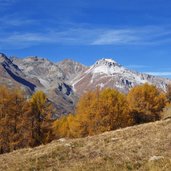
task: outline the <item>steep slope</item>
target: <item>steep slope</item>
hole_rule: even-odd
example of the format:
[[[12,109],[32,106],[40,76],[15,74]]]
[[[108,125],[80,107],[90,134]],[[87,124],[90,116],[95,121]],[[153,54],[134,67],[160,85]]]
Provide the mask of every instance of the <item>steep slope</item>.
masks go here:
[[[85,72],[85,71],[89,68],[79,63],[69,59],[66,59],[58,63],[57,64],[57,65],[63,72],[65,76],[65,80],[70,84],[75,77],[77,77]]]
[[[40,82],[44,88],[49,88],[52,83],[53,85],[53,81],[56,80],[63,80],[64,78],[64,74],[63,72],[58,66],[51,62],[46,59],[42,58],[38,58],[37,56],[33,57],[28,57],[23,59],[15,58],[13,56],[12,60],[14,64],[15,63],[25,74],[30,76],[31,77],[36,77]]]
[[[1,53],[0,54],[0,84],[2,85],[4,84],[9,86],[10,87],[21,87],[25,89],[27,91],[31,93],[32,92],[35,90],[36,86],[35,84],[36,84],[38,80],[34,79],[30,79],[32,78],[26,76],[19,68],[18,66],[12,63],[12,62],[5,54]]]
[[[96,136],[79,139],[72,139],[68,140],[62,139],[53,142],[47,145],[38,147],[33,149],[25,149],[16,151],[8,154],[0,155],[0,170],[6,171],[25,170],[38,170],[42,171],[44,170],[48,171],[52,170],[69,171],[126,171],[130,170],[149,171],[170,171],[171,169],[171,124],[171,120],[167,119],[169,120],[155,122],[127,128],[101,134]]]
[[[39,80],[40,85],[37,85],[37,89],[43,90],[47,95],[49,99],[53,102],[57,109],[59,115],[60,114],[66,114],[74,111],[74,106],[77,99],[70,85],[67,81],[69,77],[68,76],[68,72],[64,72],[60,66],[60,64],[55,64],[44,58],[39,58],[35,56],[36,57],[28,57],[23,59],[15,58],[17,57],[12,57],[11,59],[22,71],[25,75],[30,77]],[[69,67],[70,66],[66,65],[65,65],[68,69]],[[64,66],[65,62],[62,63]]]
[[[157,86],[159,88],[163,90],[166,90],[167,85],[170,81],[170,80],[149,75],[136,72],[130,70],[125,68],[113,60],[111,59],[102,59],[98,61],[92,66],[82,74],[80,76],[73,80],[72,85],[77,94],[81,95],[85,91],[93,89],[97,87],[103,88],[106,87],[115,88],[123,92],[128,92],[129,89],[137,85],[145,83],[153,84]]]
[[[15,58],[17,57],[12,57],[11,59],[25,74],[30,76],[32,77],[36,77],[44,87],[45,88],[47,88],[53,86],[57,81],[61,82],[59,81],[67,82],[68,84],[77,76],[83,73],[88,67],[85,66],[77,62],[73,61],[69,59],[66,59],[60,62],[56,63],[51,62],[48,60],[44,58],[38,58],[37,56],[33,57],[28,57],[23,59]]]
[[[28,95],[31,95],[34,91],[39,90],[43,90],[47,95],[50,101],[53,103],[57,110],[57,112],[54,116],[58,116],[62,114],[67,114],[74,111],[74,106],[77,99],[77,97],[75,96],[71,86],[65,83],[63,71],[55,64],[45,59],[36,57],[30,57],[22,59],[11,57],[13,58],[8,58],[5,54],[1,53],[0,56],[0,82],[1,86],[3,84],[8,86],[9,87],[19,87],[25,90]]]

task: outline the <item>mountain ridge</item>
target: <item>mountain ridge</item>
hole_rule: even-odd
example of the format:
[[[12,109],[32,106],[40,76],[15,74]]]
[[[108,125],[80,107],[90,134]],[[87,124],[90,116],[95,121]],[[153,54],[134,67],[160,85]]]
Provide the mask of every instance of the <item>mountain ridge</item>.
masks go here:
[[[165,91],[166,91],[167,85],[170,81],[169,79],[163,78],[158,77],[147,74],[145,74],[130,70],[117,63],[117,62],[111,59],[100,59],[93,65],[84,73],[77,78],[72,84],[77,93],[80,94],[84,93],[86,91],[90,90],[94,87],[98,87],[103,88],[107,87],[114,88],[118,89],[118,90],[126,93],[133,87],[137,85],[147,83],[156,85],[159,88]]]
[[[37,90],[41,90],[45,92],[50,100],[57,106],[58,113],[60,116],[60,113],[65,114],[74,112],[75,105],[79,97],[80,96],[87,91],[95,89],[98,87],[102,89],[108,87],[117,89],[122,92],[126,93],[133,87],[140,84],[147,83],[156,85],[159,88],[164,91],[166,91],[167,85],[171,83],[171,80],[154,76],[149,75],[130,70],[126,68],[112,59],[103,58],[97,61],[94,65],[90,66],[86,66],[79,63],[70,59],[66,59],[62,61],[56,63],[52,62],[45,58],[40,58],[36,56],[32,56],[24,58],[12,57],[8,57],[4,54],[0,52],[0,83],[2,83],[13,86],[14,85],[20,86],[25,89],[31,93]]]

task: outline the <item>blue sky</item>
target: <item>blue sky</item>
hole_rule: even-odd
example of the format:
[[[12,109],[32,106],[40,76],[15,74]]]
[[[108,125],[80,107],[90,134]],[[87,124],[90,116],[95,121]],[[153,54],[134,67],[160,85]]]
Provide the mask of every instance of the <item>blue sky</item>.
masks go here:
[[[86,65],[90,65],[100,58],[112,58],[121,64],[135,70],[143,72],[147,72],[171,78],[171,0],[0,0],[0,51],[10,56],[14,55],[19,57],[34,56],[38,56],[47,58],[53,61],[59,61],[66,58],[70,58]]]

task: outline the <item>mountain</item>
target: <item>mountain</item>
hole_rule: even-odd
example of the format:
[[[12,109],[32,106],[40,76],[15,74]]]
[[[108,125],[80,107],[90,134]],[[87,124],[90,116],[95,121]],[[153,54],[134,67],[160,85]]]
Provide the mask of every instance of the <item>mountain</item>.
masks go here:
[[[171,171],[171,133],[171,120],[169,119],[167,120],[149,123],[117,130],[90,137],[75,139],[62,139],[56,140],[46,145],[42,145],[38,147],[32,149],[30,148],[18,150],[8,154],[0,155],[0,170],[5,171],[31,170],[50,171],[54,170],[67,171],[130,171],[128,170],[137,171]]]
[[[91,90],[96,87],[104,88],[106,87],[115,88],[123,92],[127,92],[133,87],[137,85],[147,83],[156,85],[159,88],[165,91],[167,86],[170,82],[170,80],[168,79],[152,76],[147,74],[137,73],[139,72],[132,71],[124,67],[113,60],[111,59],[101,59],[83,73],[74,79],[72,82],[73,89],[80,95],[86,91]]]
[[[12,62],[19,67],[24,74],[29,77],[39,80],[39,84],[36,84],[36,88],[45,92],[50,100],[53,102],[57,109],[58,113],[66,114],[74,111],[74,107],[77,100],[77,96],[75,95],[69,82],[70,78],[75,76],[74,73],[79,74],[84,69],[81,69],[82,65],[72,61],[68,60],[66,60],[62,62],[57,64],[53,63],[48,60],[44,58],[39,58],[35,56],[32,57],[29,57],[22,59],[14,57],[11,57]]]
[[[39,80],[39,84],[36,84],[36,88],[45,92],[50,100],[53,102],[57,109],[58,113],[66,114],[74,111],[75,104],[78,98],[77,97],[74,92],[70,83],[70,81],[78,75],[82,73],[88,68],[78,63],[68,59],[58,63],[53,63],[48,60],[44,58],[39,58],[36,56],[32,56],[34,57],[28,57],[23,59],[14,57],[11,57],[12,62],[19,67],[24,74],[29,77]]]
[[[26,91],[30,93],[35,90],[36,87],[35,83],[36,85],[37,80],[31,78],[26,76],[20,69],[20,68],[11,61],[6,55],[1,53],[0,56],[0,84],[3,85],[5,84],[6,85],[10,87],[21,87]]]
[[[11,59],[26,75],[30,75],[32,77],[36,77],[45,88],[47,88],[53,86],[53,84],[56,84],[56,81],[64,81],[70,83],[70,81],[78,75],[84,72],[88,67],[85,66],[77,62],[73,61],[69,59],[65,59],[65,60],[58,63],[53,63],[48,60],[44,58],[39,58],[36,56],[34,57],[28,57],[23,59],[19,58],[13,57]]]
[[[74,112],[75,105],[79,97],[86,91],[94,89],[98,87],[103,88],[108,87],[115,88],[123,92],[127,92],[133,87],[140,84],[147,83],[156,85],[159,88],[165,91],[168,84],[171,83],[171,80],[163,78],[153,76],[132,71],[124,67],[111,59],[102,59],[98,61],[93,65],[89,67],[83,65],[77,62],[67,59],[57,63],[52,62],[46,59],[35,56],[27,57],[26,58],[10,57],[9,58],[4,54],[0,52],[0,84],[5,84],[11,87],[17,86],[23,88],[30,96],[35,90],[40,90],[44,91],[47,95],[50,101],[53,103],[57,110],[57,115],[70,113]]]
[[[89,68],[79,63],[69,59],[66,59],[58,63],[57,64],[57,65],[63,72],[65,76],[65,80],[70,84],[71,84],[72,80],[84,73],[84,72]]]

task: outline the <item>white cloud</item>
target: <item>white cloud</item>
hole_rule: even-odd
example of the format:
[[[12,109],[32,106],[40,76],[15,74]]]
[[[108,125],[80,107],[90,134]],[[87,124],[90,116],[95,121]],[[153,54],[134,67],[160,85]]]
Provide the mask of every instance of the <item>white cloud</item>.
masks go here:
[[[128,45],[132,44],[137,45],[151,45],[169,42],[171,42],[171,40],[169,37],[171,34],[170,29],[166,28],[150,26],[148,27],[134,28],[124,29],[120,29],[104,30],[104,32],[98,36],[94,42],[91,44],[96,45],[126,45],[124,44]]]
[[[17,32],[19,31],[7,32],[5,29],[1,28],[0,37],[1,35],[0,44],[1,49],[6,48],[12,47],[21,48],[27,46],[32,46],[37,44],[48,43],[52,43],[66,45],[92,45],[90,46],[96,45],[100,46],[101,45],[131,45],[129,44],[138,45],[151,45],[158,44],[171,43],[171,33],[168,29],[164,28],[152,27],[121,29],[96,28],[86,28],[73,26],[72,28],[63,30],[57,30],[52,28],[43,30],[43,28],[41,32]],[[25,21],[19,19],[18,20],[14,20],[13,24],[19,24]],[[134,68],[143,67],[141,66],[134,66]],[[29,23],[27,20],[24,22]]]
[[[140,69],[145,68],[149,68],[151,66],[143,65],[127,65],[128,68]]]
[[[171,76],[171,72],[144,72],[150,75],[161,76]]]
[[[117,29],[115,30],[103,30],[105,31],[101,33],[95,40],[95,41],[92,42],[92,45],[104,45],[121,44],[127,44],[133,42],[138,41],[139,37],[135,34],[133,30],[121,29]]]
[[[27,46],[30,46],[38,44],[47,43],[53,43],[69,45],[84,45],[91,44],[92,39],[96,36],[92,31],[84,29],[68,29],[70,30],[60,31],[55,31],[51,30],[45,31],[41,33],[36,32],[28,33],[30,32],[23,33],[15,32],[12,34],[6,33],[2,33],[2,30],[0,34],[1,37],[0,42],[0,46],[4,47],[5,48],[13,47],[20,48]]]

